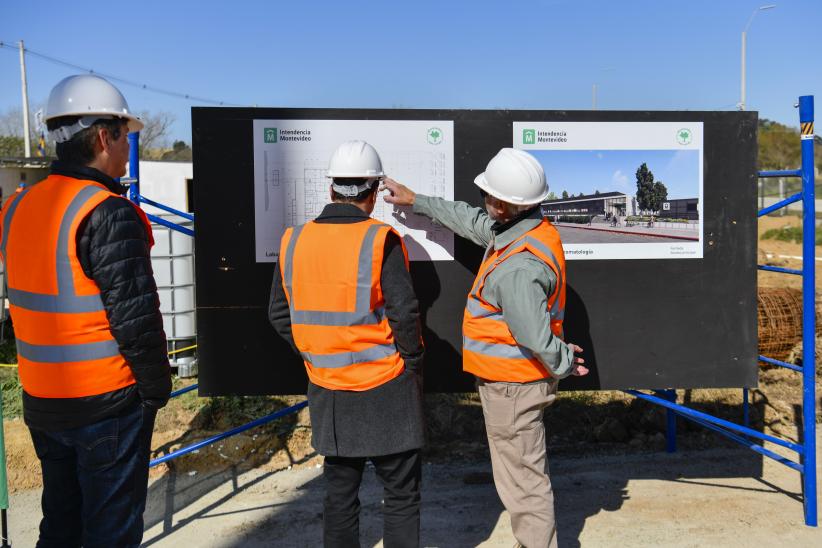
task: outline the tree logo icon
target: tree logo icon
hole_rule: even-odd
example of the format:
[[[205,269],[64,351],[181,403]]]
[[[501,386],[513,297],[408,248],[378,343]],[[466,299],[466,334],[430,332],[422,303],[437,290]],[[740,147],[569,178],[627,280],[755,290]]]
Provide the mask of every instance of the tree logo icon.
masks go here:
[[[692,139],[692,134],[690,129],[684,128],[677,131],[676,137],[677,141],[680,145],[687,145],[691,143]]]
[[[536,143],[536,133],[534,129],[523,129],[523,133],[522,142],[527,145]]]
[[[442,143],[443,139],[443,135],[441,129],[437,127],[433,127],[428,129],[427,134],[427,139],[428,143],[434,145],[438,145]]]

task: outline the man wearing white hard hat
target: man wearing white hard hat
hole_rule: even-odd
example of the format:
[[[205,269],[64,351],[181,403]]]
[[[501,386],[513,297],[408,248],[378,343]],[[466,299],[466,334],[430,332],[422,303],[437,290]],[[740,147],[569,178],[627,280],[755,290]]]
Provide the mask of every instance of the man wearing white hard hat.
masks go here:
[[[420,452],[425,437],[422,410],[422,369],[423,349],[417,302],[408,270],[408,258],[402,239],[393,228],[370,217],[376,202],[377,188],[384,175],[381,160],[375,148],[361,140],[342,143],[330,159],[328,172],[331,201],[314,221],[285,230],[272,286],[269,315],[272,325],[303,359],[308,378],[308,396],[314,449],[325,457],[323,474],[326,481],[323,542],[326,547],[359,547],[359,489],[366,460],[371,462],[383,487],[384,544],[387,548],[419,546],[421,461]]]
[[[127,134],[143,127],[117,88],[98,76],[84,75],[64,78],[50,92],[45,119],[58,156],[47,178],[22,190],[6,203],[0,216],[0,253],[5,262],[11,315],[15,330],[24,414],[43,473],[42,517],[38,546],[139,546],[142,536],[151,437],[156,411],[168,401],[171,385],[165,335],[150,259],[152,233],[145,214],[123,196],[125,190],[116,179],[123,176],[130,152]]]
[[[583,359],[574,356],[583,349],[564,341],[563,324],[566,288],[564,255],[558,231],[541,215],[539,205],[548,196],[548,187],[542,165],[527,152],[504,147],[488,164],[486,170],[474,179],[485,201],[486,212],[469,204],[421,195],[390,179],[383,181],[383,188],[389,191],[384,201],[397,205],[413,206],[413,212],[427,216],[486,249],[485,256],[467,300],[463,323],[463,369],[475,375],[482,404],[497,491],[511,517],[513,533],[518,544],[530,548],[557,546],[552,487],[548,472],[543,412],[554,401],[559,378],[587,374]]]

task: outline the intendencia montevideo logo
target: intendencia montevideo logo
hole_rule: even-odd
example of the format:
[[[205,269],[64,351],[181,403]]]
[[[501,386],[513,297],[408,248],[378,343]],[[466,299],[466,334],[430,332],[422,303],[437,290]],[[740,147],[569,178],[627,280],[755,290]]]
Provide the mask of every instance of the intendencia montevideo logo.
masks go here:
[[[277,143],[278,139],[278,128],[264,128],[264,143]]]
[[[559,130],[553,129],[540,130],[532,129],[523,129],[522,138],[522,143],[525,145],[533,145],[543,143],[562,143],[567,142],[567,131],[560,129]]]

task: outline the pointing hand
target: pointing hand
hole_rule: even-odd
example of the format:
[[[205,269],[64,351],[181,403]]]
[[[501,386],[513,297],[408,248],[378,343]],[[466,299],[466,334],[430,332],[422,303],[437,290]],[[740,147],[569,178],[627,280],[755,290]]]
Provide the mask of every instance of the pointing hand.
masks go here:
[[[389,192],[383,198],[385,202],[400,206],[410,206],[414,204],[415,198],[415,193],[405,186],[390,178],[384,178],[379,189],[381,192],[386,190]]]

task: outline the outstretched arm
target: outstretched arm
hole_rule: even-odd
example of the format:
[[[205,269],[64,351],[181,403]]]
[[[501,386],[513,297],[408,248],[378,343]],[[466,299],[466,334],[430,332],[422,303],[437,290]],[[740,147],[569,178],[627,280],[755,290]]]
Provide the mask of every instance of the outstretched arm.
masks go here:
[[[410,189],[388,177],[383,182],[380,190],[387,190],[388,194],[383,197],[387,203],[400,206],[412,206],[414,212],[428,217],[451,230],[458,235],[470,240],[479,245],[485,247],[490,243],[493,235],[491,228],[493,221],[483,209],[473,207],[464,202],[456,201],[450,201],[440,198],[417,194]]]

